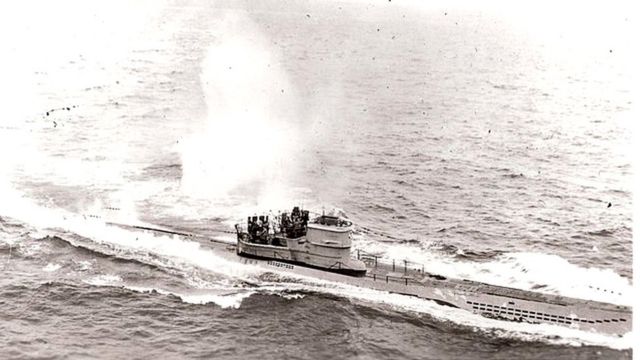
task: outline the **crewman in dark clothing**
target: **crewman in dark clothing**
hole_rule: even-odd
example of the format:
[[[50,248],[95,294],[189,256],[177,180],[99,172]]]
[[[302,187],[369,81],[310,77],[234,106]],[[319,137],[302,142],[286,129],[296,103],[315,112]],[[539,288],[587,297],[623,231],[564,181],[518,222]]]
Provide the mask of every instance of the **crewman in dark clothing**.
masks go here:
[[[261,243],[267,243],[267,231],[266,227],[262,225],[258,225],[258,229],[256,235],[256,239]]]
[[[289,236],[291,225],[291,221],[288,214],[287,213],[283,213],[281,220],[281,229],[283,233],[287,236]]]

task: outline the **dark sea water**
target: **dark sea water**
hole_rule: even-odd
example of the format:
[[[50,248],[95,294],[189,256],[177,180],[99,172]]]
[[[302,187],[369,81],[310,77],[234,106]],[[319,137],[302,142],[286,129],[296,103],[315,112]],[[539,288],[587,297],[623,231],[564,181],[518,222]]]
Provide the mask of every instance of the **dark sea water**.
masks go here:
[[[414,298],[306,279],[290,279],[225,262],[209,250],[206,239],[163,236],[106,225],[105,221],[155,224],[229,241],[233,224],[256,212],[284,210],[298,204],[317,212],[338,208],[357,224],[354,247],[386,257],[422,262],[428,271],[524,289],[631,305],[632,249],[631,86],[625,13],[615,9],[602,13],[587,7],[570,22],[540,9],[416,7],[396,2],[228,2],[186,1],[41,4],[3,11],[2,106],[0,124],[0,342],[3,358],[124,358],[327,359],[620,359],[631,358],[632,334],[618,338],[547,325],[502,323]]]

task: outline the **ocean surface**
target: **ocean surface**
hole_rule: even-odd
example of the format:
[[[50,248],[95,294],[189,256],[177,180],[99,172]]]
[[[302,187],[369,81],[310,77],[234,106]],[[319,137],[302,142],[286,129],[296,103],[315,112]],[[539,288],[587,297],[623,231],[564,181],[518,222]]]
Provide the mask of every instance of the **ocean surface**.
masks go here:
[[[354,247],[386,258],[418,261],[434,273],[543,292],[631,305],[632,253],[631,81],[627,14],[617,8],[602,12],[587,5],[567,21],[567,9],[530,8],[418,6],[399,2],[217,1],[173,1],[32,3],[3,5],[0,130],[0,341],[3,358],[128,358],[307,359],[631,359],[632,334],[619,338],[548,325],[517,324],[492,320],[415,298],[305,279],[294,280],[224,262],[208,249],[207,241],[121,229],[105,222],[148,223],[233,242],[232,225],[256,213],[291,209],[295,204],[319,213],[337,208],[356,224]]]

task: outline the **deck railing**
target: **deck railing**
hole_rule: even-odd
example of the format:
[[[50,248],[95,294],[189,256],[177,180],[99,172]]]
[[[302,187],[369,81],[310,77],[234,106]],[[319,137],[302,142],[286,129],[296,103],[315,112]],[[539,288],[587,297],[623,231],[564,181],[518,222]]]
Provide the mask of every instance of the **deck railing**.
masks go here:
[[[381,261],[381,257],[378,255],[367,253],[361,250],[357,250],[357,259],[362,261],[375,268],[387,268],[387,270],[390,266],[393,272],[398,272],[402,271],[406,274],[414,273],[421,274],[425,274],[424,264],[409,261],[404,259],[402,260],[391,259],[391,263]]]
[[[412,262],[408,260],[401,260],[391,259],[391,262],[387,261],[381,261],[381,257],[378,255],[367,253],[357,249],[357,258],[375,269],[380,269],[384,271],[392,271],[384,273],[368,272],[366,276],[373,279],[375,281],[393,282],[402,283],[405,285],[423,285],[414,275],[427,275],[441,280],[446,279],[439,275],[425,274],[424,265],[420,263]]]

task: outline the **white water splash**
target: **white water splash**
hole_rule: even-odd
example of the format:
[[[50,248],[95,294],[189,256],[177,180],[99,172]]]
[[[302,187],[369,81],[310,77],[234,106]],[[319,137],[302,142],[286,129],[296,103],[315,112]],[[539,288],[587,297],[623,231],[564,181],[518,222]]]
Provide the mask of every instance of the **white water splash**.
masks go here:
[[[62,265],[58,264],[48,263],[42,270],[45,272],[54,272],[60,269]]]
[[[114,286],[122,284],[122,279],[120,276],[112,274],[101,274],[92,277],[88,279],[83,280],[85,283],[96,286]]]
[[[196,198],[215,199],[238,193],[253,199],[258,203],[273,206],[289,205],[291,195],[284,182],[296,171],[295,156],[301,149],[301,138],[294,127],[297,121],[295,114],[296,99],[294,89],[269,43],[250,19],[236,14],[228,14],[224,19],[217,41],[210,47],[202,65],[201,83],[207,105],[205,127],[178,146],[181,157],[183,175],[181,183],[183,192]]]
[[[182,295],[178,295],[182,300],[182,301],[193,304],[204,304],[213,303],[223,308],[231,308],[238,309],[240,306],[243,300],[249,297],[255,293],[251,291],[243,291],[245,292],[240,292],[225,294],[204,294]]]

